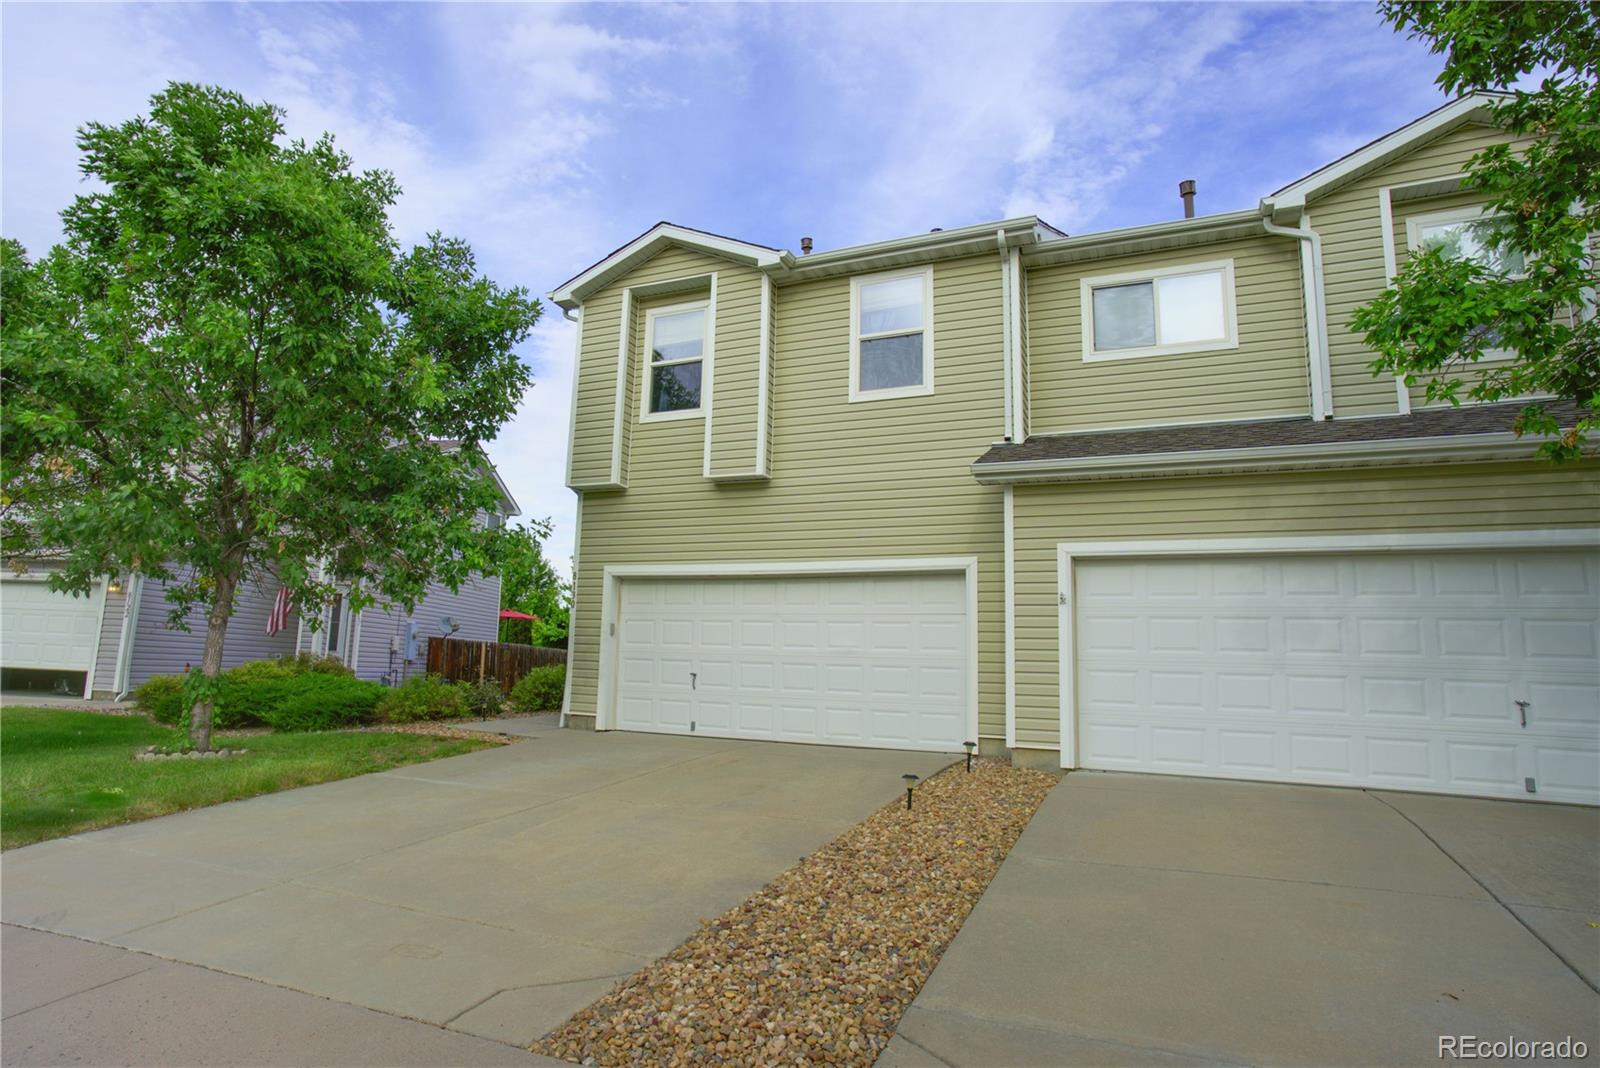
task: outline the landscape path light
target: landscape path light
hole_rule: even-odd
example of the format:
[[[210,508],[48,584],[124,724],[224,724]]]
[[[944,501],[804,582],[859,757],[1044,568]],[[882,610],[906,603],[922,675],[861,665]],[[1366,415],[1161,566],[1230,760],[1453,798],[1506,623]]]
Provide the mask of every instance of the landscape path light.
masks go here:
[[[972,769],[972,761],[974,750],[978,744],[973,741],[967,741],[963,743],[966,752],[966,772],[969,773]]]
[[[906,806],[909,812],[912,807],[912,801],[914,789],[920,777],[916,774],[908,773],[901,776],[906,784]]]

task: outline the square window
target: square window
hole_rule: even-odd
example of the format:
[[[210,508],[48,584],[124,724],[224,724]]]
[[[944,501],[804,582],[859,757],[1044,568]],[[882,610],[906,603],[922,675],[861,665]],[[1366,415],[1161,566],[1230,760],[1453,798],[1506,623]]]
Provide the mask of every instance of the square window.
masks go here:
[[[1083,359],[1088,361],[1206,351],[1238,347],[1234,316],[1233,265],[1231,261],[1186,265],[1136,274],[1083,278],[1080,284],[1084,312]]]

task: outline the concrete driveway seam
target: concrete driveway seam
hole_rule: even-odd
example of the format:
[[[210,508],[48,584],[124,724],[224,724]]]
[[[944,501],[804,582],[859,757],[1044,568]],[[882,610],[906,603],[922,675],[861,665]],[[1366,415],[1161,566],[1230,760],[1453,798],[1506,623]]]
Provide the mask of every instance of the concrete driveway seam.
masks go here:
[[[632,971],[627,971],[537,983],[520,984],[499,988],[445,1020],[440,1026],[448,1027],[455,1021],[499,996],[516,991],[594,982],[609,979],[621,979],[637,973]]]
[[[1369,792],[1369,795],[1402,818],[1487,893],[1490,897],[1583,983],[1597,994],[1600,994],[1600,987],[1565,954],[1530,925],[1516,909],[1512,907],[1413,818],[1378,794]]]
[[[33,1006],[6,1015],[0,1019],[7,1021],[18,1018],[27,1014],[123,981],[150,971],[152,967],[146,967],[82,989],[76,990]]]

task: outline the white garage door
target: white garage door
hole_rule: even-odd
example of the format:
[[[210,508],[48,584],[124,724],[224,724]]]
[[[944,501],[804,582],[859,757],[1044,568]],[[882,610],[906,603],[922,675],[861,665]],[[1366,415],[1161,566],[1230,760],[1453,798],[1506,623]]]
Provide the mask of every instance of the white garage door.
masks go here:
[[[1084,767],[1514,797],[1600,803],[1600,558],[1585,550],[1493,553],[1367,554],[1075,562],[1079,764]]]
[[[43,579],[31,578],[8,578],[0,582],[0,667],[86,672],[92,663],[97,643],[103,592],[98,586],[90,595],[76,597],[52,591]]]
[[[942,574],[694,580],[629,578],[622,580],[615,725],[621,729],[830,744],[956,752],[968,735],[968,626],[964,576]]]

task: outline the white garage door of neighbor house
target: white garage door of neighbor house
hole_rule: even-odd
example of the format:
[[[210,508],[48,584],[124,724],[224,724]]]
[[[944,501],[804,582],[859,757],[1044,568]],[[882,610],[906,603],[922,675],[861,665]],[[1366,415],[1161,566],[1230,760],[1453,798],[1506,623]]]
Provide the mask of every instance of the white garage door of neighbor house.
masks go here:
[[[957,752],[968,734],[968,626],[964,575],[888,575],[720,579],[626,578],[621,585],[615,726],[621,729],[797,742]]]
[[[1081,767],[1600,803],[1600,556],[1590,550],[1479,553],[1364,554],[1075,561],[1078,740]]]
[[[73,671],[86,671],[93,658],[98,637],[102,591],[97,587],[90,595],[76,597],[52,591],[44,580],[33,578],[11,578],[0,583],[0,667]]]

